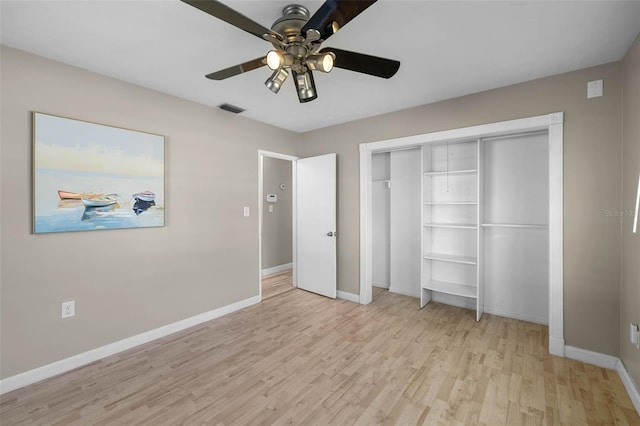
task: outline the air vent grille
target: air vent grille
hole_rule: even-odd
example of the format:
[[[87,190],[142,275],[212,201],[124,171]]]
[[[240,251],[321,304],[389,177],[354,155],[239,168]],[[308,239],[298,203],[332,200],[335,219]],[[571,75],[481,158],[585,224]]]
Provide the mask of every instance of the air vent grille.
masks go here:
[[[218,108],[236,114],[238,114],[244,111],[245,111],[245,109],[226,103],[219,105]]]

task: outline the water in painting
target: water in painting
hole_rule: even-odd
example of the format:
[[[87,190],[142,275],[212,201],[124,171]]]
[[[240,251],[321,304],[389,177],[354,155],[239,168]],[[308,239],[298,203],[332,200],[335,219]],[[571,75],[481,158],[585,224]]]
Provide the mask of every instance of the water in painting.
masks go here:
[[[160,136],[42,114],[34,113],[34,207],[35,213],[34,228],[37,233],[164,226],[164,138]]]

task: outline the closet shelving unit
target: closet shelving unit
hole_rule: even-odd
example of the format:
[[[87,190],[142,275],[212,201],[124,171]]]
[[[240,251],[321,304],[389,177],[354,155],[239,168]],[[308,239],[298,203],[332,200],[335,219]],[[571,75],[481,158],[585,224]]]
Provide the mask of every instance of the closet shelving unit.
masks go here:
[[[482,193],[480,174],[482,152],[479,140],[470,140],[443,142],[424,144],[422,148],[423,157],[422,166],[422,222],[421,307],[440,295],[463,296],[475,302],[478,321],[482,312],[482,291],[479,259],[481,234],[479,224],[483,224],[478,206]]]

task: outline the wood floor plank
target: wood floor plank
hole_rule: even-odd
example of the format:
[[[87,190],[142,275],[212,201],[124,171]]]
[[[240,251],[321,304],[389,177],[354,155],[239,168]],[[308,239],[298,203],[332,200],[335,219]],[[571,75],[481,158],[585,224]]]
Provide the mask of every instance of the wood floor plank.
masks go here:
[[[374,288],[374,303],[366,306],[322,297],[292,288],[290,270],[265,278],[264,284],[279,290],[262,303],[110,357],[0,397],[0,421],[3,426],[23,424],[60,425],[98,425],[127,424],[150,425],[269,425],[274,424],[345,425],[592,425],[640,425],[640,420],[616,372],[548,355],[548,327],[485,314],[477,323],[473,312],[433,302],[419,310],[417,300]]]
[[[262,277],[262,301],[294,289],[292,282],[292,268],[284,271]]]

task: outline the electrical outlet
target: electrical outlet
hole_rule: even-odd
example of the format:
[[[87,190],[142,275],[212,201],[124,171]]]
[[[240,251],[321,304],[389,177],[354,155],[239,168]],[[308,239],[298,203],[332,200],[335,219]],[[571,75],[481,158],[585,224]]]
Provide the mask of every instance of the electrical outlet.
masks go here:
[[[66,318],[75,316],[75,301],[69,301],[67,302],[63,302],[62,305],[61,314],[61,318]]]

